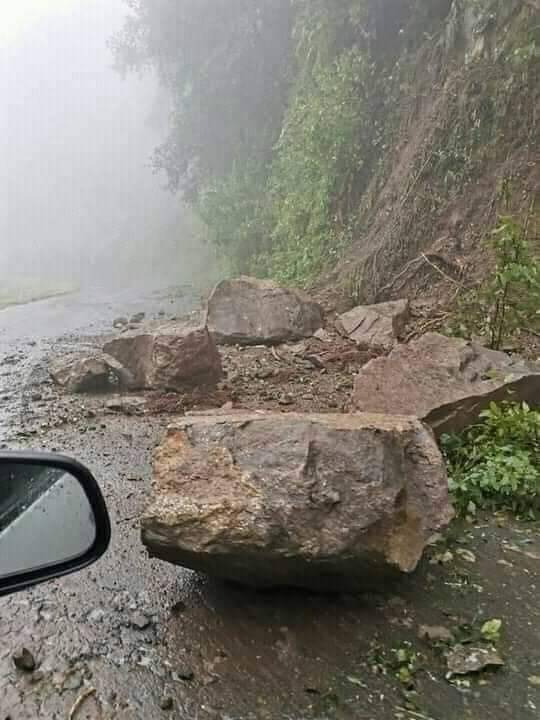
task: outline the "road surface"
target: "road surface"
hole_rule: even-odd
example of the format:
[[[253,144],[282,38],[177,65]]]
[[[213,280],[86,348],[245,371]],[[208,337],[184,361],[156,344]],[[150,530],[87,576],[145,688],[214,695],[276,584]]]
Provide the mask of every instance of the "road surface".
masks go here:
[[[129,720],[155,720],[166,717],[190,720],[288,720],[335,718],[358,720],[476,720],[480,718],[530,720],[539,716],[540,690],[531,678],[540,677],[539,528],[500,518],[483,520],[459,529],[431,551],[417,574],[398,584],[361,596],[321,596],[299,592],[258,592],[213,581],[186,570],[149,559],[140,542],[137,518],[149,492],[151,453],[170,418],[157,416],[127,417],[94,412],[85,398],[61,398],[47,382],[46,356],[110,330],[113,317],[143,310],[151,317],[190,311],[190,299],[170,299],[167,293],[88,293],[0,311],[0,442],[9,447],[57,450],[76,456],[93,470],[103,489],[111,512],[113,535],[110,551],[98,564],[81,573],[0,600],[0,720],[69,719]],[[484,620],[499,617],[504,624],[499,649],[506,661],[502,670],[459,684],[447,681],[443,647],[418,638],[420,625],[444,626],[458,638],[473,637]],[[23,673],[13,665],[12,655],[23,647],[30,649],[38,666],[33,673]],[[403,657],[410,659],[411,680],[403,683]]]

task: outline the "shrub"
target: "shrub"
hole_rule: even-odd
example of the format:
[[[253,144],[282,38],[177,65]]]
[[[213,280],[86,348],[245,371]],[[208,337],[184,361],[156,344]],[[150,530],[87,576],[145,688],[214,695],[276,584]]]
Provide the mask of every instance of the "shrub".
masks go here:
[[[447,462],[449,474],[449,488],[458,511],[470,510],[471,502],[475,507],[508,508],[519,514],[534,518],[540,507],[540,411],[532,409],[526,404],[506,402],[499,405],[493,403],[481,415],[482,422],[467,429],[460,435],[444,435],[441,440],[442,448]]]
[[[487,337],[491,348],[498,350],[517,332],[536,331],[540,318],[540,258],[534,255],[527,239],[527,228],[510,217],[500,217],[498,223],[488,239],[495,256],[495,267],[479,288],[471,291],[461,301],[457,316],[448,331],[455,335],[471,335],[477,332]]]

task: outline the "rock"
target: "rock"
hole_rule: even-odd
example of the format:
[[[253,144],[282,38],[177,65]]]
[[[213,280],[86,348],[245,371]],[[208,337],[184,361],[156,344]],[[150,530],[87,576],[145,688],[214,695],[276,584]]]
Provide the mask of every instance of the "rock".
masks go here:
[[[453,641],[454,637],[451,631],[447,628],[443,626],[433,626],[421,625],[418,630],[418,637],[421,639],[426,639],[432,642],[438,642],[447,643]]]
[[[43,398],[42,394],[38,392],[35,392],[31,394],[31,398],[30,398],[32,402],[38,402],[42,400]]]
[[[334,343],[334,338],[330,332],[323,328],[318,329],[312,336],[323,343]]]
[[[101,608],[97,608],[90,612],[90,613],[88,617],[88,620],[93,623],[98,623],[102,622],[105,616],[105,612]]]
[[[117,317],[113,322],[113,327],[117,328],[121,328],[127,325],[128,325],[128,318],[124,317]]]
[[[154,457],[153,496],[142,517],[142,539],[152,556],[213,575],[256,586],[301,586],[320,590],[363,589],[389,574],[414,571],[432,535],[452,518],[444,463],[431,432],[413,418],[352,415],[311,415],[239,412],[231,415],[189,417],[172,427]]]
[[[197,386],[213,385],[222,378],[221,360],[215,343],[205,327],[171,323],[160,326],[151,332],[143,333],[127,333],[107,343],[103,349],[128,368],[134,379],[134,385],[140,389],[149,388],[173,391],[181,391]]]
[[[293,341],[312,336],[323,324],[323,313],[320,306],[299,290],[281,287],[271,281],[254,279],[249,277],[240,277],[235,279],[222,281],[214,289],[208,301],[207,314],[208,329],[219,344],[238,344],[243,345],[276,344]]]
[[[130,620],[130,625],[135,628],[142,631],[148,628],[152,623],[151,619],[146,615],[140,611],[136,611],[131,615]]]
[[[174,701],[171,695],[164,695],[161,700],[160,703],[160,708],[165,711],[169,711],[173,709],[174,705]]]
[[[176,670],[172,674],[174,679],[180,680],[186,682],[191,682],[195,677],[194,673],[192,669],[189,665],[183,664],[180,660],[180,664],[176,666]]]
[[[138,324],[142,322],[145,318],[146,316],[145,312],[138,312],[133,315],[130,319],[130,324]]]
[[[109,400],[105,403],[106,410],[112,413],[118,413],[130,416],[142,413],[146,405],[146,400],[142,397],[123,397],[119,396],[119,397]]]
[[[31,651],[24,647],[22,647],[15,652],[12,656],[13,664],[20,670],[26,672],[33,672],[36,668],[37,664],[35,659]]]
[[[540,405],[540,365],[484,348],[461,339],[450,338],[434,333],[429,333],[408,345],[399,345],[386,357],[373,359],[361,369],[355,380],[352,403],[354,408],[362,412],[407,414],[416,416],[431,425],[437,434],[460,431],[477,420],[481,411],[491,403],[505,400],[526,401],[533,406]]]
[[[133,383],[133,377],[115,358],[103,353],[95,353],[88,356],[73,357],[66,359],[60,359],[53,362],[50,368],[50,374],[54,382],[72,393],[99,393],[122,389],[129,389]]]
[[[496,650],[488,647],[477,647],[458,645],[451,650],[447,656],[447,666],[449,671],[449,675],[465,675],[479,672],[485,669],[491,668],[495,668],[503,666],[504,662]]]
[[[400,335],[404,332],[409,316],[409,300],[399,300],[368,306],[359,306],[339,316],[336,324],[340,332],[355,342],[361,349],[370,350],[379,353],[387,353],[394,347]]]

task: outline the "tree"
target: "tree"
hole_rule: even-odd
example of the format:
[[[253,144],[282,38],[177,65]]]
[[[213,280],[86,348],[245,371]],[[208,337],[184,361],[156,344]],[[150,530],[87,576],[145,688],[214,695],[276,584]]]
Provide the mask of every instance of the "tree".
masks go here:
[[[169,136],[153,155],[154,168],[166,171],[171,189],[182,189],[188,198],[194,198],[206,184],[231,172],[234,166],[249,160],[266,163],[279,130],[287,98],[292,12],[290,0],[125,0],[131,11],[123,29],[111,42],[118,69],[123,72],[153,68],[158,71],[161,80],[171,91],[175,104]]]

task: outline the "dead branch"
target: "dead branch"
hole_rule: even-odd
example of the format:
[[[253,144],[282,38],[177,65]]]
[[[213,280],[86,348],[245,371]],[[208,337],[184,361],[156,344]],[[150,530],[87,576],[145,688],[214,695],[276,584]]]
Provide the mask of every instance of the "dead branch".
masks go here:
[[[84,690],[80,694],[75,701],[69,712],[68,720],[73,720],[73,719],[83,703],[87,698],[96,693],[96,687],[89,687]]]

